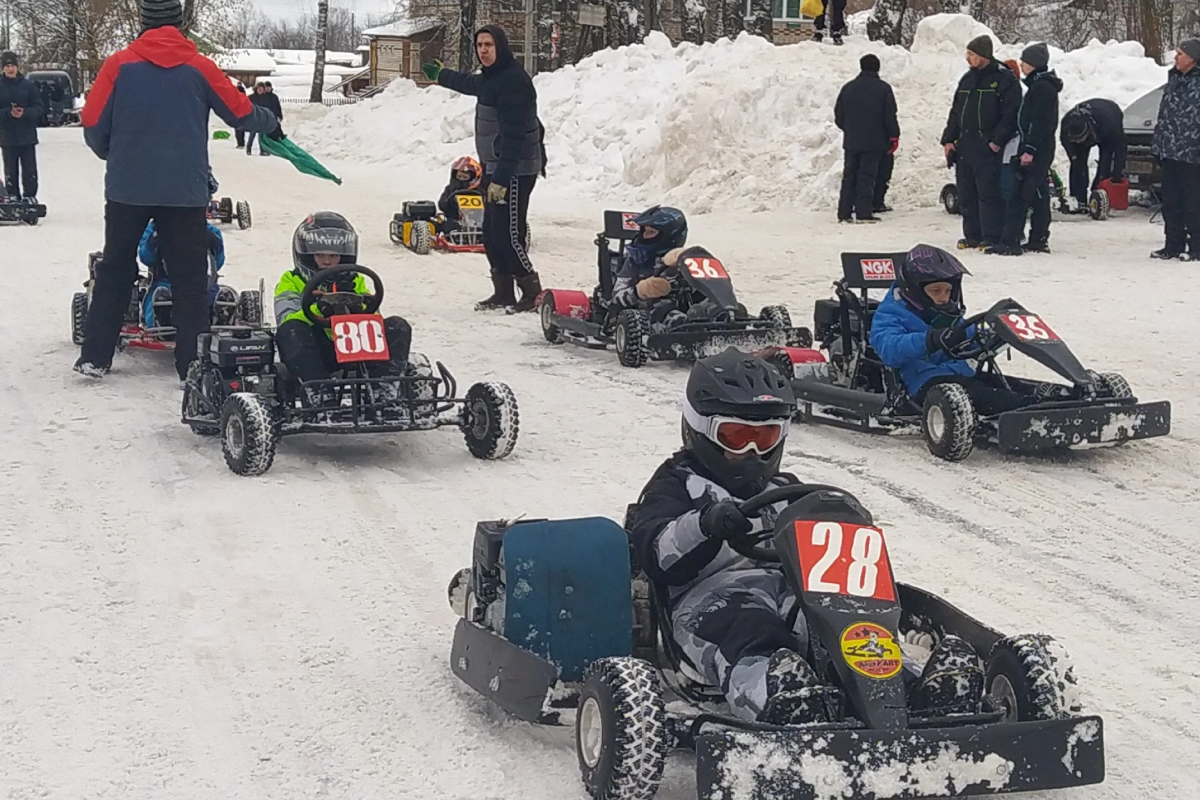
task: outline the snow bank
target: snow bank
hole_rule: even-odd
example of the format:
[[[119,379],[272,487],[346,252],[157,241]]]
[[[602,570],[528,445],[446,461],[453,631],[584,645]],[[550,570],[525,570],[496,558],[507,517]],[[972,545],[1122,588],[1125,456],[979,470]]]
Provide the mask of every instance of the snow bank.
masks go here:
[[[808,42],[778,47],[750,35],[700,46],[686,43],[673,47],[664,35],[655,32],[642,44],[598,52],[578,65],[536,77],[541,117],[547,130],[548,176],[557,184],[591,196],[631,203],[671,202],[695,213],[733,206],[761,209],[782,205],[824,210],[834,206],[841,173],[841,134],[833,122],[833,105],[840,87],[857,74],[860,55],[871,51],[881,56],[883,77],[896,89],[902,135],[890,199],[900,205],[932,205],[947,175],[939,142],[954,86],[965,69],[965,43],[988,29],[965,15],[934,15],[920,22],[912,51],[852,37],[840,48]],[[290,133],[318,156],[350,155],[368,161],[436,168],[472,151],[473,100],[437,87],[418,89],[410,81],[397,81],[378,97],[352,107],[337,108]],[[1146,57],[1137,43],[1093,43],[1070,54],[1052,50],[1052,65],[1064,79],[1063,109],[1087,97],[1109,97],[1124,106],[1164,81],[1165,70]],[[1019,56],[1021,45],[998,46],[999,58]]]

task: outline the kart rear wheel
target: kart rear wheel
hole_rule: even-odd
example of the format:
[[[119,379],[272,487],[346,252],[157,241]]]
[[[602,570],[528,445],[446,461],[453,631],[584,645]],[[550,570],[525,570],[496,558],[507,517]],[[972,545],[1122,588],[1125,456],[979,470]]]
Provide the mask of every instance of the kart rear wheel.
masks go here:
[[[431,248],[432,238],[431,230],[429,224],[423,221],[417,221],[412,224],[411,231],[411,240],[412,249],[415,253],[423,255],[428,254]]]
[[[765,306],[760,313],[760,318],[764,321],[771,323],[772,327],[780,329],[787,329],[792,327],[790,314],[785,306],[781,305]]]
[[[86,292],[78,292],[73,295],[72,304],[72,342],[76,345],[83,345],[89,307],[88,296]]]
[[[222,223],[229,224],[234,219],[234,208],[232,198],[225,197],[220,200],[218,207],[218,215],[219,219]]]
[[[186,421],[205,415],[205,408],[202,400],[206,374],[205,365],[199,360],[190,362],[184,385],[181,414]],[[202,436],[213,436],[220,432],[215,419],[212,423],[206,424],[187,421],[188,426],[194,434]]]
[[[580,693],[575,735],[577,753],[582,779],[593,800],[651,800],[656,793],[662,778],[668,744],[664,704],[657,674],[647,661],[629,657],[600,658],[588,667]]]
[[[930,452],[937,457],[953,462],[964,460],[972,451],[978,422],[974,407],[964,387],[954,383],[943,383],[931,387],[926,396],[922,412],[922,434]]]
[[[1108,218],[1111,208],[1111,203],[1107,192],[1102,189],[1096,189],[1091,192],[1088,204],[1088,212],[1093,220],[1104,220]]]
[[[1134,394],[1129,384],[1123,376],[1118,373],[1103,373],[1098,376],[1100,386],[1108,392],[1113,397],[1117,399],[1125,399],[1134,397]]]
[[[266,401],[257,395],[245,392],[238,392],[231,395],[223,404],[220,420],[220,428],[224,458],[230,470],[239,475],[256,476],[265,473],[272,465],[278,440],[278,429],[273,418],[273,414]]]
[[[1082,712],[1077,683],[1070,658],[1064,647],[1050,636],[1043,634],[1028,634],[1005,637],[994,644],[989,655],[986,680],[987,692],[1005,713],[1004,722],[1064,719],[1077,715]]]
[[[638,368],[645,364],[649,355],[645,340],[650,331],[649,319],[645,312],[638,309],[627,309],[620,312],[617,318],[614,337],[615,341],[615,348],[620,364],[627,367]]]
[[[556,306],[552,291],[547,290],[542,295],[539,305],[539,314],[543,336],[551,344],[563,343],[562,330],[552,321]]]
[[[257,290],[248,290],[240,293],[237,301],[236,316],[241,325],[257,328],[262,326],[262,306],[261,293]]]
[[[953,183],[944,185],[940,194],[940,200],[946,212],[951,215],[960,215],[960,209],[957,186]]]
[[[245,230],[252,227],[252,217],[250,205],[247,201],[238,201],[236,205],[236,213],[239,229]]]
[[[473,384],[468,390],[460,424],[468,448],[472,455],[479,459],[492,460],[502,459],[511,453],[515,445],[519,429],[519,415],[515,396],[506,384],[495,382]]]

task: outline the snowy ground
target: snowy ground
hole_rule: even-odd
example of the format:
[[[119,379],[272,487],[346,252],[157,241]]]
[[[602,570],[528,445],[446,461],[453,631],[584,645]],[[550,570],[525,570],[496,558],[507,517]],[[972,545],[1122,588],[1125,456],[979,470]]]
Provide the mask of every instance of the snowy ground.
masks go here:
[[[179,395],[169,358],[148,352],[122,356],[103,384],[86,383],[70,372],[69,300],[85,276],[87,253],[102,244],[101,163],[82,146],[78,130],[51,130],[40,150],[47,217],[40,226],[0,229],[9,286],[28,288],[0,319],[0,506],[0,796],[8,798],[354,798],[583,800],[570,734],[510,721],[455,680],[446,664],[454,620],[444,593],[452,572],[468,564],[475,520],[525,515],[621,515],[657,464],[677,446],[683,367],[660,363],[628,371],[612,355],[545,344],[535,316],[478,315],[470,303],[489,292],[482,256],[414,255],[388,242],[387,221],[403,200],[435,197],[445,170],[331,161],[343,187],[302,176],[277,159],[248,157],[224,141],[212,144],[222,193],[253,203],[255,228],[226,231],[228,283],[246,289],[289,268],[289,235],[304,213],[329,206],[349,215],[363,235],[363,260],[387,281],[387,307],[413,321],[417,348],[446,363],[462,383],[495,378],[511,384],[521,405],[521,437],[509,460],[484,464],[469,456],[457,432],[284,441],[271,473],[253,480],[230,474],[214,441],[195,437],[178,421]],[[897,572],[1004,630],[1052,632],[1072,650],[1089,709],[1105,716],[1109,778],[1101,786],[1043,795],[1068,800],[1172,800],[1193,795],[1200,671],[1197,667],[1200,501],[1199,293],[1190,266],[1149,261],[1162,230],[1138,209],[1104,222],[1056,220],[1052,255],[1003,260],[970,253],[967,297],[973,310],[1010,294],[1041,313],[1088,364],[1125,373],[1140,397],[1174,402],[1171,438],[1054,458],[1006,458],[980,451],[958,466],[935,461],[917,440],[872,438],[832,429],[794,428],[784,465],[807,479],[841,484],[864,500],[887,529]],[[878,226],[837,226],[831,213],[738,212],[692,217],[693,240],[722,255],[748,307],[783,301],[807,324],[815,298],[826,296],[842,250],[953,243],[958,219],[924,209],[896,212]],[[594,275],[593,239],[602,209],[626,204],[620,195],[602,203],[578,198],[568,176],[557,176],[534,194],[535,262],[547,286],[591,287]],[[666,800],[695,796],[687,759],[676,757],[660,796]]]

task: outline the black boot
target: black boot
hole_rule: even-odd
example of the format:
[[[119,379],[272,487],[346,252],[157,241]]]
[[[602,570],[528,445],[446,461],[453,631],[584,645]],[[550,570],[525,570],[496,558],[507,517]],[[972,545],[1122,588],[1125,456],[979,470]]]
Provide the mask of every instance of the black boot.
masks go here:
[[[772,655],[768,663],[767,674],[767,702],[756,719],[761,722],[778,725],[794,725],[826,721],[824,700],[825,692],[816,673],[800,654],[782,647]]]
[[[522,293],[520,300],[516,302],[510,312],[514,313],[520,313],[534,310],[538,298],[542,291],[539,275],[532,271],[524,277],[517,279],[517,284]]]
[[[924,667],[919,686],[915,695],[911,698],[910,706],[915,710],[937,713],[977,713],[984,693],[985,674],[982,661],[971,646],[964,639],[948,634],[933,650]]]
[[[496,309],[513,305],[516,301],[515,297],[514,282],[512,276],[505,274],[498,274],[493,272],[491,275],[494,291],[490,297],[475,303],[475,310],[479,311]]]

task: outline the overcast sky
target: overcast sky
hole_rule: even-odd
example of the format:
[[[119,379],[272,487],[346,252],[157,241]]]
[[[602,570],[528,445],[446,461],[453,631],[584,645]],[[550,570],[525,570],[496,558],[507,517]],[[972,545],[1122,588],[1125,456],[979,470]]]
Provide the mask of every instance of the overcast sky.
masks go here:
[[[315,13],[316,5],[315,0],[252,0],[253,5],[271,17],[280,18],[295,18],[307,13]],[[331,0],[330,7],[341,7],[364,15],[390,12],[395,6],[394,0]]]

